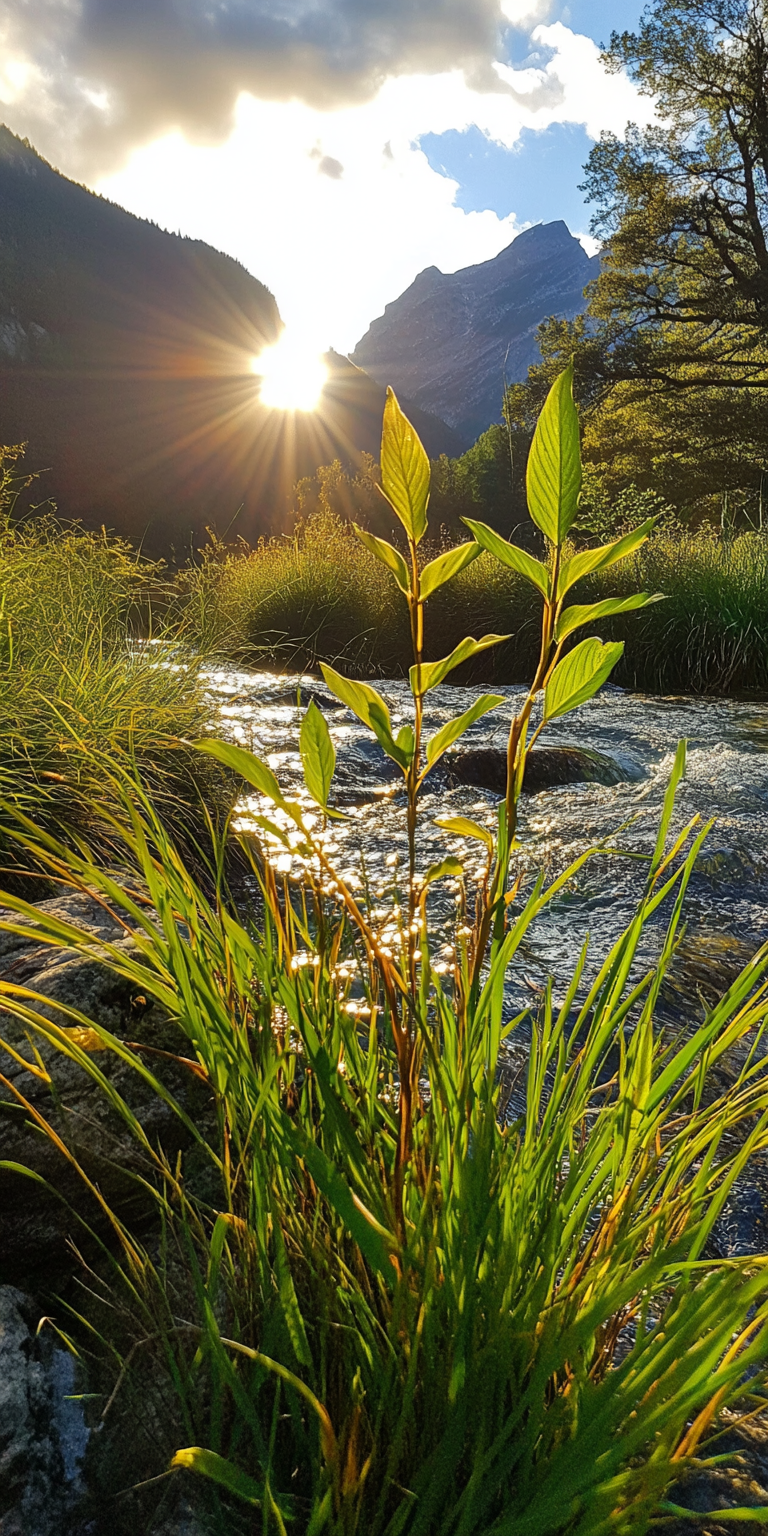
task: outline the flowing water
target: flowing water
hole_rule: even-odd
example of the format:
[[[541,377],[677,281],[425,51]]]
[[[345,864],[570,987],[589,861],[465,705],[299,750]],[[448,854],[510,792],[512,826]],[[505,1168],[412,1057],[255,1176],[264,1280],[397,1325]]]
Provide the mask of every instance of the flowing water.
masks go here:
[[[592,782],[556,787],[522,797],[519,861],[529,883],[541,867],[556,876],[584,849],[604,845],[537,920],[509,973],[508,1014],[535,1002],[548,975],[554,978],[555,998],[563,993],[587,933],[592,974],[630,919],[645,878],[646,863],[626,854],[646,855],[652,850],[676,745],[683,736],[688,742],[687,772],[678,792],[673,828],[681,828],[695,815],[714,824],[697,863],[686,904],[686,935],[662,1001],[662,1021],[675,1030],[693,1026],[768,935],[768,703],[639,695],[609,686],[574,714],[548,729],[541,742],[592,748],[614,760],[624,778],[610,787]],[[406,847],[401,776],[362,725],[315,680],[221,670],[208,674],[208,685],[218,704],[222,734],[263,756],[289,794],[311,806],[303,789],[298,743],[299,722],[311,696],[322,708],[338,753],[332,800],[349,818],[331,825],[327,847],[336,865],[353,887],[366,884],[384,933],[400,897]],[[449,852],[460,857],[470,878],[482,865],[481,844],[451,835],[434,825],[436,817],[464,814],[493,827],[499,799],[483,790],[451,786],[439,769],[422,793],[419,866],[422,871]],[[473,727],[461,745],[504,747],[511,717],[524,695],[522,689],[506,688],[504,704]],[[479,690],[441,686],[428,695],[427,732],[469,707]],[[448,970],[455,882],[441,882],[430,899]],[[376,683],[389,705],[395,730],[410,718],[406,683]],[[667,915],[662,910],[644,935],[642,961],[652,962],[658,953]],[[246,795],[239,810],[242,827],[269,808],[258,797]],[[279,869],[300,876],[300,866],[292,852],[278,847],[273,856]],[[518,1040],[523,1068],[524,1030]],[[751,1231],[763,1222],[751,1214]]]

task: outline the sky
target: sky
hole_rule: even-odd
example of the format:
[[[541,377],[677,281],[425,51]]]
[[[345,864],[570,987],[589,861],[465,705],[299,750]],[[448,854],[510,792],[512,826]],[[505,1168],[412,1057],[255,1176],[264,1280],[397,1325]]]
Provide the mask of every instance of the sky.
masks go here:
[[[648,121],[653,106],[624,74],[609,75],[600,63],[599,48],[613,28],[634,27],[643,7],[635,0],[412,0],[0,0],[0,117],[62,171],[162,227],[203,239],[235,257],[273,290],[286,326],[282,357],[351,350],[371,322],[428,265],[449,272],[494,256],[529,224],[563,218],[590,250],[589,213],[577,188],[589,148],[604,129],[622,134],[628,121]]]

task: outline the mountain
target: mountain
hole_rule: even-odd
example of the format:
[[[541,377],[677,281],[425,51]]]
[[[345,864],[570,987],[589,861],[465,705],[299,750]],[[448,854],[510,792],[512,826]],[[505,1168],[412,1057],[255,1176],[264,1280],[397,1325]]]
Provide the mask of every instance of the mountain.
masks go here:
[[[253,537],[283,528],[289,494],[295,480],[337,456],[353,464],[364,450],[378,454],[385,389],[347,359],[328,354],[329,378],[317,413],[289,415],[261,405],[253,358],[278,339],[283,326],[273,294],[239,263],[202,242],[167,233],[65,178],[6,128],[0,127],[0,442],[28,442],[26,467],[48,470],[34,490],[56,500],[60,514],[96,527],[103,522],[159,553],[187,550],[203,537],[208,526]],[[412,407],[430,453],[459,452],[462,444],[449,427]]]
[[[525,230],[494,259],[446,275],[433,266],[422,271],[406,291],[386,307],[354,349],[351,359],[375,378],[448,423],[469,445],[493,422],[500,420],[504,377],[510,382],[525,380],[529,365],[537,359],[536,329],[550,315],[572,318],[585,309],[584,286],[598,275],[600,256],[590,258],[563,221],[557,221]]]

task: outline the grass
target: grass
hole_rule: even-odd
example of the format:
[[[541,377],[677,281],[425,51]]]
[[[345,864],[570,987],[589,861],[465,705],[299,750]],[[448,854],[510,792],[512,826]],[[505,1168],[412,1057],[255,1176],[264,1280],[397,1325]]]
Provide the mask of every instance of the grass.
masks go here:
[[[653,538],[621,568],[614,591],[641,589],[666,593],[666,602],[622,621],[612,620],[604,632],[628,642],[617,681],[654,692],[733,693],[768,690],[768,535],[750,532],[723,538],[706,528],[694,533],[662,534]],[[594,596],[603,595],[597,585]]]
[[[340,663],[354,676],[401,676],[410,665],[410,640],[393,580],[371,554],[356,542],[348,525],[327,512],[309,520],[292,539],[265,543],[254,549],[215,549],[184,578],[186,622],[203,647],[254,664],[294,670],[316,670],[321,661]],[[625,657],[614,676],[619,684],[653,692],[726,693],[768,689],[768,536],[748,533],[722,538],[706,528],[693,533],[657,533],[622,570],[617,587],[611,573],[599,573],[579,590],[581,601],[598,600],[603,594],[641,589],[666,593],[664,606],[601,623],[600,633],[627,641]],[[477,660],[457,681],[521,683],[531,675],[537,659],[540,603],[520,576],[485,555],[429,600],[429,658],[448,650],[456,633],[511,632],[511,641]]]
[[[124,541],[60,524],[50,514],[17,523],[0,507],[0,788],[8,805],[34,813],[44,825],[95,834],[110,793],[99,766],[100,754],[135,765],[162,802],[188,806],[194,799],[194,782],[206,783],[215,798],[214,782],[181,741],[197,739],[210,725],[210,716],[194,666],[187,664],[180,643],[164,648],[161,629],[156,645],[141,640],[152,633],[153,607],[164,586],[161,568],[135,554]],[[4,839],[6,860],[13,851]]]
[[[353,1536],[546,1536],[644,1531],[670,1483],[705,1459],[722,1408],[761,1409],[768,1338],[768,1278],[764,1262],[707,1260],[707,1237],[740,1169],[768,1140],[768,1090],[758,1053],[768,1017],[768,947],[761,951],[723,997],[674,1042],[654,1027],[655,1002],[679,938],[685,888],[706,830],[691,826],[667,842],[663,830],[636,918],[588,983],[584,948],[567,995],[502,1025],[503,964],[468,1013],[459,1002],[468,941],[460,902],[454,975],[444,978],[422,959],[423,1029],[412,1158],[397,1190],[397,1050],[382,979],[360,962],[356,928],[320,879],[291,895],[261,866],[266,919],[256,930],[221,887],[214,903],[204,896],[140,788],[124,788],[123,882],[28,827],[24,835],[58,878],[94,889],[135,932],[136,952],[96,945],[105,962],[178,1021],[179,1048],[208,1082],[212,1108],[208,1126],[186,1126],[211,1168],[204,1199],[162,1158],[103,1079],[152,1166],[169,1249],[184,1260],[185,1284],[119,1228],[132,1326],[130,1374],[136,1347],[176,1389],[177,1467],[204,1473],[221,1489],[220,1530],[239,1529],[230,1500],[253,1506],[254,1529]],[[124,1043],[74,1013],[43,1018],[22,988],[2,983],[3,1007],[23,1021],[31,1042],[52,1044],[98,1078],[100,1058],[82,1045],[93,1038],[153,1079]],[[532,1039],[524,1117],[509,1124],[497,1068],[503,1038],[529,1023]],[[96,940],[15,900],[17,929],[35,918],[35,938],[90,955]],[[508,959],[562,883],[539,880],[518,907],[504,943]],[[637,981],[632,968],[645,924],[666,905],[670,922],[658,964]],[[737,1054],[743,1064],[725,1088],[712,1091],[712,1073]],[[387,922],[403,897],[391,890]]]

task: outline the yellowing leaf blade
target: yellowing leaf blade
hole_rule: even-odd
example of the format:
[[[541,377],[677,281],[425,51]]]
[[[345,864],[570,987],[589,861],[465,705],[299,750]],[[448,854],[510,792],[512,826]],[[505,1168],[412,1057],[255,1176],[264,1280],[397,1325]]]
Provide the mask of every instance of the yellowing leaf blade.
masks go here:
[[[435,824],[443,829],[460,836],[468,837],[482,842],[489,850],[493,848],[493,836],[489,829],[470,818],[459,816],[435,819]]]
[[[171,1468],[189,1470],[214,1482],[248,1504],[257,1506],[261,1504],[265,1489],[232,1463],[211,1450],[200,1447],[187,1447],[177,1451],[171,1461]]]

